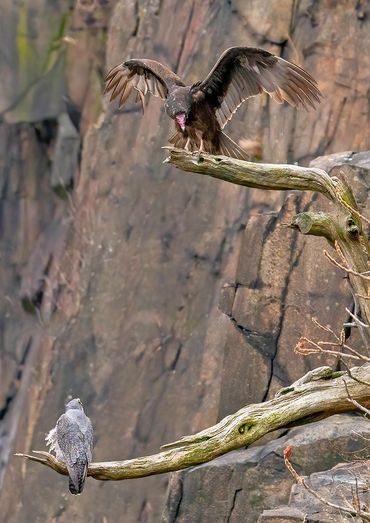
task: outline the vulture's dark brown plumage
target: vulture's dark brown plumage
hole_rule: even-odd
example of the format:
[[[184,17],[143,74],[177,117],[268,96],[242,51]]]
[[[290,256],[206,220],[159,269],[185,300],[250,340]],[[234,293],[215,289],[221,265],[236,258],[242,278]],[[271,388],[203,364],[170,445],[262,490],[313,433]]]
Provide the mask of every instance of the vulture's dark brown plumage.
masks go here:
[[[176,132],[169,140],[175,147],[195,151],[199,150],[214,154],[220,154],[244,160],[248,158],[247,153],[228,137],[222,130],[241,104],[250,97],[266,92],[278,103],[285,101],[294,107],[302,106],[307,109],[320,101],[321,94],[314,79],[300,67],[261,49],[248,47],[232,47],[225,51],[205,79],[188,87],[178,76],[161,63],[147,59],[130,59],[115,67],[107,74],[105,92],[111,92],[111,101],[119,96],[119,107],[125,103],[134,88],[144,107],[144,96],[148,93],[163,98],[166,113],[175,120]]]

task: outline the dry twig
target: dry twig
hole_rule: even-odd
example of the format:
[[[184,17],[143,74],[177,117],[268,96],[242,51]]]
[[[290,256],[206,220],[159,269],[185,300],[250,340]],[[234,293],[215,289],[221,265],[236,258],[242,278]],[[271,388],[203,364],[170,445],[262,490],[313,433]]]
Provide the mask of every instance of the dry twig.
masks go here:
[[[367,416],[370,416],[370,410],[365,407],[359,403],[359,402],[352,398],[347,386],[346,380],[343,379],[347,393],[348,397],[348,401],[350,402]]]
[[[322,503],[327,506],[343,512],[349,515],[356,517],[361,517],[365,521],[370,521],[370,512],[361,509],[360,504],[358,500],[358,488],[356,494],[356,499],[357,501],[353,504],[352,508],[348,506],[339,505],[330,501],[322,496],[309,486],[303,477],[299,475],[297,471],[294,468],[290,461],[293,449],[293,446],[288,446],[284,451],[284,459],[285,465],[296,481],[304,487],[308,492]]]
[[[335,356],[352,359],[356,361],[370,362],[370,358],[362,355],[347,345],[340,345],[336,343],[330,342],[315,342],[306,337],[301,337],[298,342],[294,349],[294,352],[305,356],[308,355],[322,353]],[[351,354],[344,353],[340,351],[332,350],[323,348],[322,345],[333,345],[337,346],[344,347],[355,353]],[[312,347],[306,347],[306,343]]]
[[[356,209],[352,206],[347,203],[338,191],[337,191],[336,195],[338,200],[346,209],[350,211],[350,213],[354,215],[360,220],[361,220],[370,225],[370,220],[367,218]]]
[[[363,273],[360,273],[351,269],[347,266],[341,264],[324,249],[323,252],[326,257],[337,267],[347,273],[361,278],[367,281],[370,281],[370,277]]]

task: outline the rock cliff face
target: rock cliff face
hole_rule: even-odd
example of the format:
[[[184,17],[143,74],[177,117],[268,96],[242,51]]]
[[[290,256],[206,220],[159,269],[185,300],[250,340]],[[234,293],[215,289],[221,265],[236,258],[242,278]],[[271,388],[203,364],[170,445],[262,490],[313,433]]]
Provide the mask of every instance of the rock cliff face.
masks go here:
[[[183,471],[171,474],[169,494],[164,511],[162,523],[192,523],[203,521],[218,523],[228,522],[232,523],[247,522],[285,523],[291,521],[302,523],[306,513],[312,522],[339,523],[348,521],[310,496],[303,487],[295,485],[291,475],[284,465],[283,452],[288,445],[293,445],[294,466],[300,475],[309,476],[313,486],[326,500],[340,497],[344,492],[333,483],[344,479],[333,471],[327,470],[347,456],[364,457],[364,443],[369,431],[369,423],[355,415],[337,415],[333,418],[290,430],[287,434],[264,445],[230,453],[209,463]],[[369,494],[361,492],[362,502],[368,503],[370,498]],[[298,510],[299,514],[296,519],[290,519],[291,513]],[[326,479],[321,483],[314,479],[322,476]],[[317,517],[330,512],[328,519]],[[353,428],[356,424],[357,436],[353,436]],[[363,474],[358,472],[359,482]]]
[[[157,451],[161,444],[205,427],[247,403],[261,401],[321,361],[298,358],[291,352],[300,334],[315,336],[310,320],[314,314],[337,329],[346,318],[344,310],[352,300],[342,275],[324,261],[321,239],[300,237],[280,225],[300,209],[326,205],[317,196],[254,191],[179,171],[162,164],[169,125],[158,100],[150,100],[144,117],[132,102],[121,112],[101,101],[103,71],[128,56],[149,56],[166,62],[191,82],[208,72],[220,51],[231,45],[259,45],[305,66],[319,81],[325,99],[316,113],[297,112],[261,97],[241,108],[229,127],[230,136],[260,151],[265,161],[307,163],[315,157],[337,151],[369,150],[370,5],[365,1],[219,0],[141,0],[56,2],[51,0],[4,1],[0,20],[0,179],[1,243],[0,276],[3,290],[0,305],[0,450],[1,512],[5,522],[20,523],[32,521],[157,522],[162,514],[168,477],[162,476],[114,484],[88,481],[82,498],[67,496],[65,480],[48,470],[12,458],[13,450],[44,449],[44,436],[58,417],[68,394],[81,397],[96,428],[95,460],[122,459]],[[332,167],[350,162],[359,199],[366,204],[370,155],[349,155],[323,160]],[[224,496],[230,495],[224,482]]]

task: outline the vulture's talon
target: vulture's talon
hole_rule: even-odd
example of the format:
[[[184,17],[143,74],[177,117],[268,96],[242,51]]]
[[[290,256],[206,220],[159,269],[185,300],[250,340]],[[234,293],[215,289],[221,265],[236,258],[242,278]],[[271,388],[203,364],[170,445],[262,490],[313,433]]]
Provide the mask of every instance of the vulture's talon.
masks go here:
[[[195,151],[192,153],[193,159],[192,157],[192,162],[198,165],[204,161],[204,160],[201,154],[203,152],[199,150],[200,151]]]

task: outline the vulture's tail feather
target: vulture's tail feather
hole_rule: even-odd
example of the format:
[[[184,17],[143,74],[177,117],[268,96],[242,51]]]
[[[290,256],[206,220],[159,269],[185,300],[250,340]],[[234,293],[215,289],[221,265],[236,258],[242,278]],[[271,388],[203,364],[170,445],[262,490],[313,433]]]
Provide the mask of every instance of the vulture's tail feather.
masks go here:
[[[205,152],[216,155],[218,154],[242,160],[249,160],[248,154],[236,143],[224,133],[221,130],[218,135],[219,146],[218,149],[212,143],[204,142],[203,146]],[[191,151],[199,151],[199,144],[194,140],[189,140],[180,131],[176,131],[169,139],[169,143],[173,145],[175,148],[184,149],[188,141],[188,149]]]
[[[221,132],[219,134],[219,154],[246,161],[250,160],[249,159],[249,155],[236,143],[228,136],[225,133]]]
[[[187,139],[181,132],[177,131],[176,131],[168,140],[170,144],[179,149],[184,149],[187,141]]]

